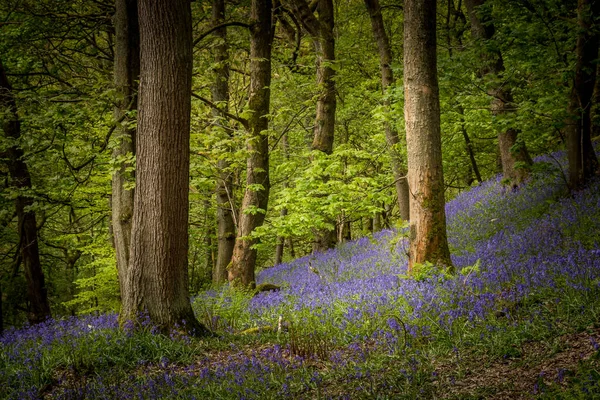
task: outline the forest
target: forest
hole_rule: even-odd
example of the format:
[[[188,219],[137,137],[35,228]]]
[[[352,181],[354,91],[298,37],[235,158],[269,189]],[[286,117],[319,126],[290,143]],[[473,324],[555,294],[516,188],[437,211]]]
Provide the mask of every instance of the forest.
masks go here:
[[[0,7],[0,399],[243,398],[592,398],[600,395],[600,170],[596,144],[600,137],[600,0],[3,0]]]

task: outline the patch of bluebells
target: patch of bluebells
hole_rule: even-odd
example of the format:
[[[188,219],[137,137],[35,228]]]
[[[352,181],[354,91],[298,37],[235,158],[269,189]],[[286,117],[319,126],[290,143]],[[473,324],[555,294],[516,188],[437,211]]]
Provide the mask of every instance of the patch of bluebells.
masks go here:
[[[508,315],[512,311],[507,306],[547,289],[588,291],[597,289],[600,284],[600,243],[587,240],[582,242],[571,229],[585,220],[587,232],[600,232],[600,218],[589,218],[600,211],[600,180],[593,181],[588,189],[565,198],[565,183],[558,168],[548,173],[513,190],[505,189],[499,176],[461,194],[446,205],[449,240],[453,261],[459,273],[453,278],[438,274],[419,281],[405,278],[407,262],[406,254],[408,245],[404,232],[385,230],[345,244],[327,252],[311,255],[261,271],[257,278],[258,283],[280,284],[282,291],[263,292],[243,303],[245,319],[258,325],[271,324],[281,315],[288,319],[312,317],[311,326],[325,327],[335,343],[346,345],[343,351],[339,346],[329,353],[329,361],[354,365],[363,362],[374,349],[395,353],[407,350],[407,337],[431,340],[455,334],[457,322],[462,326],[480,324],[491,332],[497,328],[485,321],[492,312],[501,311]],[[56,398],[159,398],[186,394],[188,398],[214,395],[216,389],[224,397],[259,398],[261,391],[269,391],[281,397],[293,396],[294,381],[297,388],[299,379],[305,379],[300,386],[319,384],[321,377],[311,374],[301,378],[301,361],[293,358],[287,347],[277,345],[266,349],[233,353],[226,359],[217,363],[205,361],[179,369],[165,361],[159,372],[107,381],[103,374],[87,379],[81,387],[67,388],[54,394]],[[41,349],[98,331],[109,335],[117,329],[117,315],[103,315],[73,318],[7,331],[0,339],[3,363],[23,363],[23,375],[40,363]],[[202,294],[195,302],[219,301],[220,311],[241,306],[220,291]],[[22,386],[17,397],[36,398],[37,388]],[[564,155],[537,158],[538,163],[553,164]],[[156,367],[144,361],[138,367],[156,371]],[[459,271],[477,263],[478,269],[463,273]],[[268,378],[275,372],[281,377],[278,383]],[[189,382],[195,382],[196,392],[186,389]],[[407,377],[412,377],[417,371],[407,370]],[[6,375],[0,375],[0,381],[5,382]],[[372,321],[384,321],[375,326]]]
[[[453,252],[453,261],[458,270],[478,263],[478,270],[473,273],[458,274],[453,280],[441,275],[420,282],[403,279],[406,269],[407,239],[398,240],[398,233],[388,230],[377,233],[371,238],[362,238],[327,252],[308,256],[263,271],[257,276],[258,283],[268,282],[283,285],[282,291],[261,293],[250,301],[249,308],[255,319],[269,318],[278,313],[292,317],[305,311],[315,314],[340,330],[369,323],[372,318],[393,312],[405,322],[411,336],[419,336],[424,323],[423,317],[438,316],[427,328],[429,333],[441,330],[451,335],[456,320],[475,323],[484,319],[504,304],[513,304],[542,290],[560,287],[583,291],[590,290],[590,282],[600,282],[600,244],[580,243],[568,230],[590,214],[598,215],[600,207],[600,182],[594,180],[589,188],[570,197],[564,196],[566,188],[561,169],[565,169],[564,154],[558,153],[551,156],[538,157],[535,162],[554,167],[516,189],[506,189],[499,176],[460,195],[446,205],[449,241]],[[587,218],[588,232],[600,232],[600,218]]]

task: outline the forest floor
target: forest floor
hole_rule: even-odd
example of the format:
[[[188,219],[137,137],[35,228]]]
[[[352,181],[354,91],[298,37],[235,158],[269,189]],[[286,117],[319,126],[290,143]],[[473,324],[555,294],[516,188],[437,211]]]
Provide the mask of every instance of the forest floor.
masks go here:
[[[260,271],[258,283],[273,283],[282,290],[251,295],[224,287],[202,292],[192,301],[197,317],[218,336],[210,338],[194,338],[175,331],[168,335],[159,334],[150,324],[140,329],[119,329],[116,313],[89,315],[52,320],[42,324],[5,331],[0,340],[0,399],[431,399],[600,399],[600,180],[594,180],[586,190],[567,194],[559,169],[550,174],[553,158],[549,158],[543,174],[536,176],[517,190],[507,190],[498,178],[475,187],[447,203],[448,235],[457,274],[449,275],[425,265],[418,276],[406,277],[406,232],[404,228],[379,232],[344,244],[328,252],[311,255]]]

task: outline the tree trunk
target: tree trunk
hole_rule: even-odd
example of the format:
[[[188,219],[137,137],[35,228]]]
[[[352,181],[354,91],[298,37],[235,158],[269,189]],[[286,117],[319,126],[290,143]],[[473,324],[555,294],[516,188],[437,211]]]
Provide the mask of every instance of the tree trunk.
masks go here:
[[[379,0],[365,0],[365,4],[370,16],[373,33],[378,46],[381,75],[382,89],[384,93],[384,106],[389,113],[391,102],[386,92],[390,85],[394,84],[395,82],[391,66],[392,60],[392,55],[390,43],[384,25]],[[386,120],[384,124],[386,139],[390,156],[400,215],[403,220],[409,220],[409,197],[408,182],[406,178],[407,172],[403,165],[402,159],[398,147],[400,142],[397,130]]]
[[[443,267],[451,269],[451,260],[447,241],[441,143],[439,93],[436,67],[436,0],[405,0],[404,9],[404,76],[405,104],[404,111],[407,137],[408,177],[411,195],[410,204],[410,249],[408,269],[409,274],[415,273],[419,266],[427,261]]]
[[[318,37],[314,38],[318,50],[317,59],[317,85],[321,90],[317,104],[312,149],[320,151],[330,155],[333,151],[336,106],[335,71],[332,64],[335,63],[335,42],[333,34],[334,22],[334,9],[332,0],[319,0],[317,8],[318,15],[319,29]]]
[[[283,236],[278,236],[276,240],[276,245],[275,258],[274,265],[278,265],[282,262],[284,251],[286,238]],[[287,133],[284,133],[281,139],[281,145],[284,157],[289,162],[289,143]],[[282,218],[288,215],[288,211],[286,207],[280,210],[280,215]],[[288,183],[286,179],[283,184],[284,189],[288,187]]]
[[[51,316],[44,276],[40,260],[38,240],[38,234],[35,211],[31,209],[34,203],[28,192],[32,187],[31,179],[27,165],[24,160],[24,152],[18,145],[21,135],[21,127],[16,104],[3,64],[0,59],[0,110],[2,110],[2,126],[5,136],[11,139],[14,143],[1,158],[7,158],[8,169],[12,181],[11,185],[19,191],[19,195],[15,199],[15,205],[18,222],[18,232],[20,257],[23,264],[27,287],[27,296],[29,303],[28,313],[27,317],[30,324],[40,323]]]
[[[131,320],[137,322],[141,312],[147,312],[152,322],[164,333],[178,326],[193,334],[199,335],[207,333],[206,328],[197,321],[191,308],[188,284],[189,151],[190,131],[192,65],[192,33],[191,8],[188,0],[140,0],[138,4],[140,28],[140,76],[138,128],[136,148],[137,158],[136,181],[130,261],[121,313],[121,323]]]
[[[599,42],[598,35],[594,29],[594,18],[600,16],[600,1],[592,0],[578,0],[578,34],[576,52],[577,62],[568,111],[570,116],[567,122],[567,133],[566,137],[569,168],[569,185],[572,190],[580,188],[598,171],[599,163],[591,142],[592,129],[590,112],[592,96],[596,78],[596,68],[594,63],[598,56],[598,50]]]
[[[381,231],[382,227],[381,222],[381,212],[376,212],[372,220],[372,230],[373,232],[377,232]]]
[[[286,239],[290,252],[290,256],[293,260],[296,256],[293,240],[290,236],[287,240]]]
[[[319,27],[318,38],[313,35],[317,50],[317,84],[321,91],[317,102],[314,132],[313,136],[312,149],[317,150],[329,155],[333,152],[336,106],[335,71],[332,65],[335,61],[335,42],[333,34],[334,22],[333,0],[319,0],[317,7]],[[335,229],[324,228],[315,232],[315,239],[313,243],[313,251],[324,251],[335,246],[336,240]],[[332,219],[331,224],[336,225]]]
[[[217,210],[217,236],[218,242],[216,266],[213,272],[213,283],[220,284],[227,282],[227,268],[231,261],[235,242],[235,233],[233,185],[230,167],[230,162],[226,159],[221,158],[218,162],[218,172],[216,192]],[[212,101],[221,107],[224,111],[228,112],[229,94],[229,59],[226,27],[222,27],[214,32],[220,42],[215,48],[215,82],[212,88]],[[213,0],[212,17],[213,25],[222,24],[225,18],[225,0]],[[214,118],[226,124],[225,120],[219,111],[213,108],[212,112]],[[224,128],[230,133],[230,127]]]
[[[313,39],[317,57],[317,82],[320,92],[316,107],[316,112],[311,149],[320,151],[328,155],[332,154],[333,150],[336,107],[335,70],[332,66],[335,62],[335,41],[333,33],[334,25],[334,9],[332,0],[316,0],[318,19],[305,0],[288,0],[287,2],[293,13]],[[313,252],[324,251],[335,246],[336,240],[336,228],[314,229]],[[335,227],[335,219],[326,216],[326,222]]]
[[[137,0],[116,0],[116,10],[114,18],[115,38],[114,73],[114,82],[117,94],[116,105],[114,111],[114,117],[117,122],[117,127],[114,134],[118,144],[113,150],[112,156],[118,166],[112,177],[112,196],[111,200],[112,222],[111,229],[116,256],[118,274],[122,299],[129,262],[129,258],[134,200],[134,191],[132,186],[135,181],[134,173],[126,170],[134,167],[133,163],[122,160],[135,154],[135,128],[131,126],[133,121],[125,115],[129,112],[137,109],[137,82],[139,78],[139,34]]]
[[[253,23],[251,30],[250,79],[249,109],[251,113],[248,123],[249,127],[249,137],[247,141],[247,147],[249,155],[247,161],[247,179],[238,226],[238,230],[231,265],[228,270],[228,279],[234,286],[243,287],[253,287],[255,283],[255,268],[257,252],[252,247],[257,241],[250,237],[251,233],[263,223],[267,209],[270,186],[269,178],[268,117],[270,106],[271,55],[273,36],[273,30],[271,14],[272,10],[272,0],[252,0],[251,19]]]
[[[457,108],[458,111],[461,116],[461,132],[465,141],[465,146],[471,165],[471,167],[475,175],[478,182],[482,184],[482,178],[478,166],[476,162],[474,149],[466,128],[464,120],[464,111],[463,107],[459,105]]]
[[[282,263],[282,261],[284,253],[285,237],[283,236],[278,236],[277,239],[275,252],[275,256],[274,265],[277,265]],[[286,210],[285,208],[281,210],[280,215],[281,217],[285,217],[287,214],[287,208]]]
[[[517,186],[527,178],[529,173],[527,168],[522,168],[532,164],[532,160],[528,153],[525,143],[519,139],[517,130],[512,127],[498,134],[498,142],[503,174],[505,179],[513,186]],[[477,8],[483,4],[486,0],[465,0],[471,24],[472,36],[480,40],[490,40],[495,32],[495,28],[489,18],[479,17]],[[492,98],[491,111],[494,116],[506,115],[514,111],[512,92],[510,87],[504,84],[489,89],[488,93]],[[480,72],[484,76],[489,74],[499,76],[504,73],[505,69],[501,52],[497,49],[488,51],[482,55],[484,66]]]
[[[592,123],[591,132],[591,137],[595,138],[600,136],[600,79],[597,78],[600,74],[600,64],[596,64],[596,76],[592,98],[591,119],[591,125]]]

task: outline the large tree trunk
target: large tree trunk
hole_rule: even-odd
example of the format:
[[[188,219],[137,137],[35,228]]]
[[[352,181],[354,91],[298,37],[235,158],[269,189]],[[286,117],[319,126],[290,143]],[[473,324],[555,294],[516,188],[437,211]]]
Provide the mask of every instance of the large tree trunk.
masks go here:
[[[268,129],[268,115],[270,107],[271,55],[273,36],[273,30],[271,14],[272,10],[272,0],[252,0],[252,15],[250,66],[251,72],[249,102],[249,108],[251,115],[248,122],[249,130],[249,137],[247,141],[248,156],[247,163],[247,182],[239,219],[237,236],[231,263],[228,269],[228,279],[234,286],[243,287],[251,287],[255,285],[255,268],[257,252],[252,247],[257,241],[250,237],[251,233],[263,223],[267,209],[270,186],[269,178]]]
[[[112,177],[112,197],[111,201],[112,215],[112,233],[116,256],[118,274],[122,298],[129,262],[129,258],[134,200],[134,191],[132,186],[135,181],[134,173],[127,170],[132,167],[132,163],[123,160],[135,154],[135,128],[131,126],[132,121],[127,117],[127,113],[137,109],[137,82],[139,78],[139,28],[138,23],[137,0],[116,0],[116,10],[114,18],[115,38],[114,73],[114,80],[117,96],[114,117],[117,122],[115,133],[117,144],[113,151],[112,156],[118,166]]]
[[[391,66],[392,62],[392,55],[390,43],[384,25],[379,0],[364,0],[370,16],[373,33],[378,46],[381,75],[382,89],[384,93],[384,106],[389,111],[391,103],[389,97],[386,93],[388,87],[395,82]],[[409,197],[408,182],[406,177],[407,172],[403,164],[398,147],[400,142],[397,130],[386,120],[384,124],[386,139],[391,159],[391,163],[399,208],[400,216],[403,220],[409,220]]]
[[[523,167],[532,164],[532,160],[528,153],[525,143],[518,138],[518,131],[512,127],[498,134],[498,142],[501,159],[503,176],[511,185],[516,186],[525,180],[528,175],[528,169]],[[493,23],[486,17],[479,18],[478,7],[484,4],[485,0],[465,0],[471,24],[472,36],[480,40],[490,40],[496,31]],[[491,111],[494,116],[500,116],[515,112],[511,87],[504,84],[489,89],[488,93],[492,98]],[[484,76],[489,74],[500,76],[504,73],[505,69],[501,52],[497,49],[486,51],[482,56],[485,65],[480,72]]]
[[[408,178],[411,195],[410,204],[410,245],[408,270],[409,274],[414,273],[420,265],[427,261],[443,267],[451,268],[451,260],[447,241],[441,143],[439,93],[436,67],[436,0],[405,0],[404,9],[404,75],[405,105],[404,109],[407,139],[408,169]]]
[[[24,152],[18,145],[21,135],[21,127],[16,104],[3,64],[0,59],[0,106],[4,135],[15,142],[2,156],[7,158],[7,162],[12,185],[19,191],[19,195],[15,198],[15,205],[18,222],[18,230],[20,258],[23,264],[27,287],[27,296],[29,303],[27,319],[32,324],[42,322],[51,316],[44,276],[40,261],[38,239],[38,234],[35,211],[31,209],[33,205],[33,200],[27,192],[32,188],[31,179],[27,165],[24,160]]]
[[[227,268],[231,260],[235,243],[235,229],[233,195],[233,182],[231,171],[229,171],[230,164],[228,160],[221,158],[218,162],[218,172],[216,192],[217,210],[217,236],[218,244],[216,265],[213,274],[213,283],[220,284],[227,282]],[[224,111],[228,112],[229,94],[229,59],[226,27],[222,27],[214,33],[220,41],[215,48],[215,82],[212,88],[212,101],[221,107]],[[213,0],[212,21],[215,26],[223,23],[225,16],[225,0]],[[219,110],[213,108],[212,112],[215,119],[225,121]],[[225,130],[231,131],[226,125]]]
[[[578,23],[579,27],[576,51],[577,60],[574,80],[569,102],[566,140],[569,165],[569,186],[573,189],[577,189],[583,186],[590,177],[598,170],[599,164],[591,142],[592,129],[590,112],[591,108],[593,91],[596,78],[596,68],[594,63],[598,56],[599,37],[593,28],[594,18],[600,16],[600,1],[594,0],[578,0]]]
[[[140,77],[138,126],[136,151],[137,155],[136,183],[130,261],[124,293],[121,316],[122,324],[128,320],[137,321],[141,312],[147,312],[152,322],[161,330],[168,331],[178,325],[183,329],[198,335],[206,333],[206,329],[197,321],[191,307],[188,286],[188,218],[190,117],[191,109],[192,52],[191,11],[189,0],[139,0],[140,41]]]

